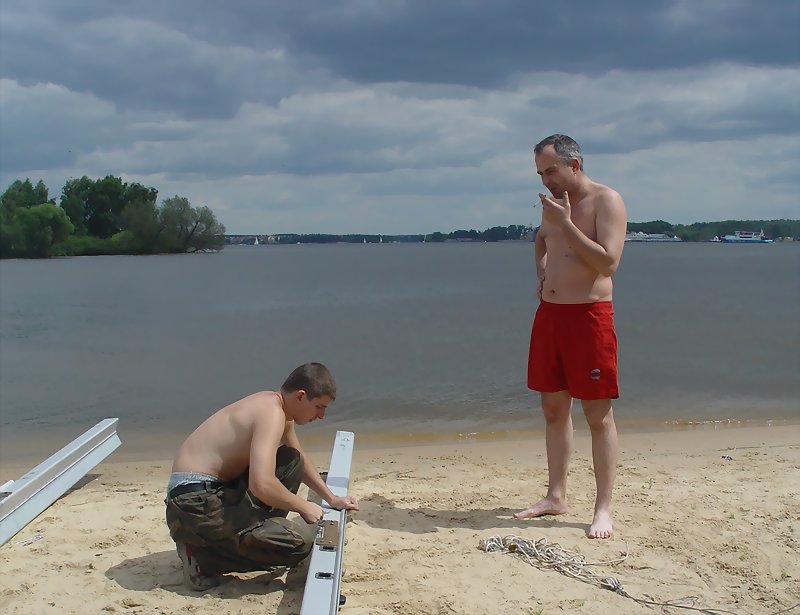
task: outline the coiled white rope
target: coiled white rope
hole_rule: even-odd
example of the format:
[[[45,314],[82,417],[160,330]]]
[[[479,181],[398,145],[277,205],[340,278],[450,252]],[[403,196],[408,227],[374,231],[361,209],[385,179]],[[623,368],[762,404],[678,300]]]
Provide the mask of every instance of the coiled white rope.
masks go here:
[[[687,597],[665,602],[652,601],[635,597],[627,593],[621,583],[615,576],[601,575],[592,570],[589,566],[618,564],[626,560],[628,556],[627,541],[625,556],[619,559],[607,562],[587,563],[583,555],[563,548],[556,543],[548,543],[545,537],[534,541],[517,536],[510,535],[505,537],[493,536],[479,541],[479,548],[486,552],[499,552],[515,556],[540,569],[553,569],[572,578],[610,590],[641,604],[694,611],[710,615],[737,615],[729,611],[696,607],[681,603],[695,604],[697,597]],[[800,604],[797,604],[773,614],[778,615],[795,610]]]
[[[495,536],[480,540],[479,548],[486,552],[492,552],[499,551],[522,558],[530,564],[539,568],[554,569],[561,573],[587,583],[598,585],[603,588],[620,593],[624,590],[619,580],[613,576],[601,576],[588,567],[589,565],[611,565],[623,562],[628,557],[627,544],[625,556],[617,560],[607,562],[587,563],[583,555],[563,548],[558,543],[548,543],[546,538],[541,538],[535,541],[529,540],[518,536],[510,535],[505,537]]]

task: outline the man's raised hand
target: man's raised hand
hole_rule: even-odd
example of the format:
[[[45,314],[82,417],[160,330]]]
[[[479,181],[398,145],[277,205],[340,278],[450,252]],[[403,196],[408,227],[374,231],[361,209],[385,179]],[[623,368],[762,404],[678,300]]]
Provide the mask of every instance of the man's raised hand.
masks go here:
[[[553,198],[541,193],[539,194],[543,209],[543,218],[547,218],[552,224],[559,226],[566,223],[570,220],[571,207],[567,191],[564,191],[562,199]]]

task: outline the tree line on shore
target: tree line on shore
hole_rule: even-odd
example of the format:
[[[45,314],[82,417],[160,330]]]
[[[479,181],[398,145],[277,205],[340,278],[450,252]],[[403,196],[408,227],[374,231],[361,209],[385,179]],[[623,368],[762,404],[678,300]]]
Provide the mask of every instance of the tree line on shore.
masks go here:
[[[95,181],[85,176],[65,182],[58,205],[41,180],[34,184],[28,179],[14,181],[0,197],[0,258],[41,258],[76,255],[180,253],[221,250],[226,243],[254,243],[256,237],[267,243],[325,243],[436,242],[459,241],[492,242],[512,240],[532,240],[537,229],[522,225],[497,226],[481,231],[472,229],[411,235],[351,234],[294,234],[225,236],[225,228],[207,206],[193,207],[185,197],[173,196],[157,204],[158,190],[140,184],[123,182],[121,178],[110,175]],[[769,238],[800,238],[800,220],[781,219],[777,220],[732,220],[676,225],[660,220],[628,224],[628,232],[675,235],[685,241],[706,241],[742,230],[763,231]]]
[[[448,233],[436,232],[428,234],[409,234],[399,235],[377,234],[306,234],[290,233],[267,235],[252,234],[248,235],[229,235],[225,237],[226,244],[252,244],[256,242],[272,244],[321,243],[388,243],[457,242],[461,241],[492,242],[514,240],[533,240],[537,228],[530,226],[511,225],[491,227],[483,231],[471,230],[458,230]],[[730,220],[714,222],[699,222],[688,225],[673,224],[660,220],[637,223],[628,223],[628,233],[664,234],[680,238],[684,241],[691,242],[709,241],[716,237],[733,234],[737,231],[756,231],[763,230],[766,236],[774,239],[789,238],[800,239],[800,220],[781,219],[779,220]]]
[[[0,258],[42,258],[77,255],[180,253],[223,249],[225,228],[207,206],[193,207],[185,197],[176,196],[165,199],[157,205],[158,190],[140,184],[123,182],[121,178],[110,175],[94,181],[86,176],[66,181],[57,206],[55,198],[50,198],[48,188],[41,180],[34,184],[28,179],[14,181],[0,197]]]
[[[732,235],[737,231],[752,231],[756,232],[763,230],[765,235],[772,239],[791,238],[795,239],[800,238],[800,220],[792,219],[779,219],[777,220],[729,220],[713,222],[697,222],[689,225],[673,224],[660,220],[638,223],[628,223],[628,233],[641,232],[649,234],[662,234],[678,237],[684,241],[708,241],[716,237],[720,238],[726,235]]]
[[[532,239],[533,227],[520,225],[509,225],[492,227],[484,231],[468,230],[457,230],[449,233],[435,232],[428,234],[403,234],[399,235],[379,234],[305,234],[291,233],[267,235],[252,234],[248,235],[226,235],[226,244],[253,244],[257,238],[259,243],[276,244],[321,243],[409,243],[459,241],[485,241],[492,242],[512,240]]]

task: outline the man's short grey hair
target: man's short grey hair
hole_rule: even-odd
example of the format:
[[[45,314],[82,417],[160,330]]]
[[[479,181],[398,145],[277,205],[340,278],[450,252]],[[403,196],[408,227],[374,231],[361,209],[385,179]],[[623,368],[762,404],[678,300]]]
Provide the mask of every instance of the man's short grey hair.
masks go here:
[[[547,145],[553,145],[555,152],[559,159],[566,163],[573,159],[578,159],[580,170],[583,170],[583,158],[581,149],[578,143],[569,136],[561,134],[554,134],[540,141],[534,148],[534,154],[539,155]]]

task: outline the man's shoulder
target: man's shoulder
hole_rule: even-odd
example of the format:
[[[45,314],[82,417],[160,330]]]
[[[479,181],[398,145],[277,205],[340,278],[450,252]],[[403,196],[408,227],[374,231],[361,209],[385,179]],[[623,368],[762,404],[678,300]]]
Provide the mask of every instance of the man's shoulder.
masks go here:
[[[276,392],[264,390],[253,393],[243,399],[248,399],[259,402],[265,403],[269,403],[272,399],[276,404],[278,396]]]
[[[621,201],[622,199],[621,195],[614,189],[607,185],[596,182],[592,182],[593,186],[592,193],[594,197],[602,201],[611,200],[617,200]]]
[[[262,391],[246,396],[231,406],[231,408],[235,414],[239,416],[241,421],[245,421],[254,425],[267,421],[271,422],[283,417],[283,411],[276,393],[269,391]]]
[[[253,409],[257,411],[256,414],[270,414],[278,412],[282,414],[282,408],[278,394],[272,391],[262,391],[253,394],[248,398],[250,403],[249,404]]]
[[[624,215],[625,209],[625,205],[622,196],[615,189],[603,184],[595,183],[592,199],[595,211],[599,213],[611,213]]]

